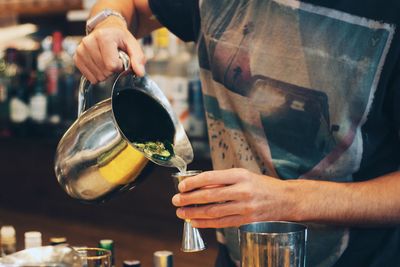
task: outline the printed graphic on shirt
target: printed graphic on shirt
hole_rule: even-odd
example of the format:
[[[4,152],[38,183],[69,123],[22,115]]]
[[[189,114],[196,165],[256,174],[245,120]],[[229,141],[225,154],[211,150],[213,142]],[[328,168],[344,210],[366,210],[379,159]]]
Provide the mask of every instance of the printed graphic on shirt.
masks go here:
[[[199,44],[199,51],[213,163],[216,169],[239,167],[285,179],[307,178],[338,181],[350,181],[360,165],[363,149],[361,127],[367,118],[379,80],[382,68],[394,34],[394,26],[330,9],[292,0],[275,0],[208,1],[204,0],[201,5],[202,33]],[[314,245],[310,249],[315,256],[312,266],[324,263],[328,266],[334,263],[346,247],[348,238],[346,229],[334,229],[328,241],[309,242]],[[310,231],[310,238],[318,238],[317,232]],[[319,247],[329,251],[328,255],[318,251]]]
[[[202,8],[216,11],[217,17],[212,11],[203,16],[204,46],[208,54],[209,64],[205,64],[211,71],[213,80],[224,86],[216,92],[206,92],[206,103],[217,102],[206,107],[211,117],[216,115],[215,108],[220,109],[219,115],[224,116],[223,121],[228,124],[238,124],[238,129],[259,135],[266,140],[271,152],[271,159],[278,174],[281,178],[313,177],[322,179],[347,176],[357,170],[361,159],[362,145],[360,127],[365,120],[379,79],[380,69],[383,64],[394,30],[391,26],[331,10],[293,1],[232,1],[227,3],[205,1]],[[254,107],[254,113],[248,114],[248,106]],[[339,169],[347,172],[338,173]]]

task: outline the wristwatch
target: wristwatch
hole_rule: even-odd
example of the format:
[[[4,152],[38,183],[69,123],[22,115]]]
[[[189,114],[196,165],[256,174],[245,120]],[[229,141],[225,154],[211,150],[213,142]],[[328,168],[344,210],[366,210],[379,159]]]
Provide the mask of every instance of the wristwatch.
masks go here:
[[[96,26],[110,16],[115,16],[119,18],[127,24],[126,20],[120,13],[115,11],[111,9],[104,9],[88,20],[86,24],[86,34],[88,34],[92,31],[93,31]]]

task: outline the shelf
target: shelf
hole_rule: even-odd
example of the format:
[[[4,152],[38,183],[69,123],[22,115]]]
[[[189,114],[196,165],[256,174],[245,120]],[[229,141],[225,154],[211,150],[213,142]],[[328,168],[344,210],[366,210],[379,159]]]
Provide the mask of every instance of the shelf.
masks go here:
[[[75,9],[82,9],[82,0],[20,0],[2,0],[0,3],[0,16],[11,15],[9,14],[24,15],[38,15],[49,14],[64,13],[70,10]]]

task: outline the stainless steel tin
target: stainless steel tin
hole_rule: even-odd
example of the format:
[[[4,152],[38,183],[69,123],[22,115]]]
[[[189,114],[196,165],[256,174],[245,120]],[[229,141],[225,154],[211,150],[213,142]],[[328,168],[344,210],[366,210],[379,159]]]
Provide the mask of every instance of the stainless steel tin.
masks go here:
[[[241,258],[241,267],[304,267],[305,265],[306,246],[307,236],[307,227],[301,224],[289,222],[256,222],[240,226],[239,231]]]

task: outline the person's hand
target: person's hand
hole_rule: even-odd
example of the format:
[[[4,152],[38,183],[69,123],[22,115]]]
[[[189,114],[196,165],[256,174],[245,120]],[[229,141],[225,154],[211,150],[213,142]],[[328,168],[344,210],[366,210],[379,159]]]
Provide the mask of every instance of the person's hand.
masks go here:
[[[177,217],[184,219],[190,219],[194,227],[203,228],[214,228],[238,226],[243,224],[257,221],[274,220],[295,220],[296,198],[291,192],[290,182],[252,173],[244,169],[228,169],[228,170],[204,172],[196,176],[190,177],[179,183],[178,187],[180,192],[173,197],[172,202],[177,208]],[[195,204],[206,204],[198,206],[182,207]]]
[[[84,76],[93,84],[106,80],[110,76],[114,73],[122,70],[123,67],[121,59],[119,57],[118,50],[121,50],[127,53],[130,59],[133,71],[139,76],[143,76],[145,73],[144,67],[145,59],[144,55],[138,42],[129,31],[123,21],[119,18],[111,16],[96,26],[94,30],[90,34],[83,38],[76,51],[74,58],[75,64]]]

